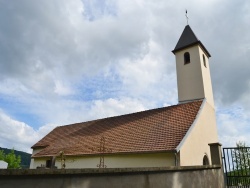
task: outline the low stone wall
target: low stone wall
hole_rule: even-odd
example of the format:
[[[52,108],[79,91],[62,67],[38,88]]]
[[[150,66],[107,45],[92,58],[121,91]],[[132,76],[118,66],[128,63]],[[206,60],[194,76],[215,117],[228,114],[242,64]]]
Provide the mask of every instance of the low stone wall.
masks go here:
[[[12,170],[0,170],[0,188],[11,188],[15,187],[22,188],[95,188],[101,187],[113,188],[164,188],[204,188],[224,188],[224,181],[223,172],[220,165],[215,165],[211,166],[200,166],[178,167],[154,168],[132,168],[110,169],[34,169]]]

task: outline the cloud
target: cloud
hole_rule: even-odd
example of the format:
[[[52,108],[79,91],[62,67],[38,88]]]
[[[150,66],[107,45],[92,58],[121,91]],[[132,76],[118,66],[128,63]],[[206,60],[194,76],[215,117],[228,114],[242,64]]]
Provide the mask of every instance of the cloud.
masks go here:
[[[211,26],[209,29],[209,35],[205,36],[205,38],[209,37],[214,36],[214,40],[207,40],[211,50],[212,56],[211,70],[213,74],[214,87],[215,95],[218,101],[221,101],[222,104],[229,104],[234,102],[241,101],[241,97],[246,93],[249,93],[249,87],[247,84],[250,79],[250,76],[248,72],[249,68],[248,60],[250,57],[250,52],[248,47],[250,43],[250,36],[247,28],[249,28],[249,22],[248,22],[250,14],[249,11],[250,4],[248,1],[238,2],[234,2],[224,1],[222,6],[217,6],[211,15],[211,18],[207,24]],[[234,14],[230,14],[230,12],[234,12]]]
[[[130,96],[134,98],[139,98],[144,101],[144,102],[148,108],[153,108],[157,106],[161,106],[165,103],[171,104],[176,103],[177,89],[176,82],[172,82],[169,80],[176,80],[176,74],[172,71],[168,74],[165,73],[173,69],[173,66],[165,59],[160,56],[163,50],[155,41],[150,41],[148,45],[149,46],[147,55],[139,59],[134,60],[126,59],[120,62],[119,66],[117,67],[117,71],[121,78],[123,86],[126,90],[126,95]]]
[[[119,100],[110,98],[104,101],[99,100],[95,101],[93,105],[92,105],[89,114],[88,112],[89,117],[92,117],[93,119],[107,117],[111,117],[113,116],[126,114],[134,112],[141,111],[145,110],[145,108],[141,102],[135,99],[127,98],[117,99]]]
[[[1,147],[14,148],[18,150],[27,152],[31,153],[31,151],[30,147],[36,142],[44,136],[53,129],[56,125],[46,125],[39,128],[36,132],[33,128],[26,124],[22,122],[17,121],[13,119],[2,111],[1,109],[0,111],[0,143]]]
[[[117,15],[116,19],[110,17],[105,15],[99,20],[92,22],[84,18],[84,13],[88,12],[85,6],[80,0],[72,2],[55,0],[53,2],[49,1],[38,2],[34,1],[23,0],[17,5],[15,1],[3,2],[2,5],[0,24],[4,26],[0,31],[0,45],[1,57],[0,66],[2,80],[9,76],[20,80],[29,88],[39,93],[44,92],[47,88],[55,86],[55,81],[65,76],[69,79],[80,76],[83,74],[92,74],[96,73],[104,67],[119,60],[124,57],[135,57],[141,54],[141,50],[143,50],[148,38],[145,28],[146,20],[142,19],[142,16],[137,16],[141,11],[136,11],[136,7],[130,9]],[[125,22],[127,15],[134,16],[129,23]],[[139,32],[132,32],[131,27]],[[4,18],[8,17],[8,22]]]
[[[250,119],[248,114],[246,114],[244,108],[238,105],[228,107],[220,108],[217,111],[217,119],[220,141],[223,141],[223,147],[236,147],[236,143],[240,141],[241,141],[245,142],[249,147],[250,143],[249,141],[250,133],[250,129],[249,125]]]
[[[82,0],[82,1],[84,5],[84,16],[90,21],[95,21],[99,19],[101,19],[106,16],[117,16],[117,8],[116,1],[112,0],[101,0],[103,1],[98,0],[94,0],[90,1],[86,0]]]
[[[23,122],[18,121],[12,118],[8,115],[2,110],[0,110],[0,147],[14,148],[23,151],[31,153],[30,147],[55,128],[56,126],[85,121],[94,119],[99,118],[103,118],[139,111],[145,110],[145,108],[139,101],[127,98],[124,98],[119,100],[110,98],[110,99],[103,101],[98,100],[94,102],[89,109],[82,109],[79,112],[75,107],[78,105],[71,105],[76,109],[71,109],[69,104],[63,108],[66,111],[62,114],[53,113],[53,119],[51,119],[51,123],[53,121],[58,122],[53,124],[48,124],[41,126],[36,130],[34,128]]]

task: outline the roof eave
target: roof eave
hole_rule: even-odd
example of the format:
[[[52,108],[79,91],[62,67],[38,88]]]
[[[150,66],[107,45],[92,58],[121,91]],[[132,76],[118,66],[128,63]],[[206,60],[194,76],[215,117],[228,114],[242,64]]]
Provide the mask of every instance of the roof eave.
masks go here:
[[[50,145],[37,146],[36,145],[36,144],[32,146],[31,149],[40,149],[45,148]]]
[[[138,154],[144,154],[161,153],[177,153],[176,149],[171,149],[173,150],[165,150],[149,151],[140,151],[126,152],[122,152],[106,153],[97,153],[81,154],[65,154],[65,156],[78,156],[76,157],[83,156],[92,156],[109,155],[121,155]],[[48,155],[36,156],[36,153],[35,155],[31,157],[34,158],[41,158],[52,157],[55,155]]]
[[[208,57],[211,57],[210,53],[208,51],[202,43],[201,41],[197,41],[197,42],[192,43],[188,45],[184,46],[180,48],[175,49],[171,52],[175,54],[177,52],[187,48],[192,47],[190,46],[200,45],[201,47]]]

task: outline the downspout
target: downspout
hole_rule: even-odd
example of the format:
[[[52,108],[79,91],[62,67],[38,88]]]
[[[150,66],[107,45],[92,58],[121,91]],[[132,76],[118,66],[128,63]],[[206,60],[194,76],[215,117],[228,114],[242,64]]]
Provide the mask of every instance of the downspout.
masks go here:
[[[175,152],[175,166],[178,166],[178,154],[176,149]]]

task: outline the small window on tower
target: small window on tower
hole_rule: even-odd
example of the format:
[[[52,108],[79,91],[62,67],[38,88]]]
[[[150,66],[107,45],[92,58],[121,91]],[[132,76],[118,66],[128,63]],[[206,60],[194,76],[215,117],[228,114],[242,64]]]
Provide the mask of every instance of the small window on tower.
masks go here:
[[[189,52],[185,52],[184,55],[184,65],[190,63],[190,56]]]
[[[206,64],[206,59],[204,53],[203,56],[203,63],[205,67],[207,67]]]

